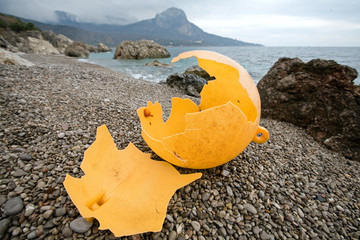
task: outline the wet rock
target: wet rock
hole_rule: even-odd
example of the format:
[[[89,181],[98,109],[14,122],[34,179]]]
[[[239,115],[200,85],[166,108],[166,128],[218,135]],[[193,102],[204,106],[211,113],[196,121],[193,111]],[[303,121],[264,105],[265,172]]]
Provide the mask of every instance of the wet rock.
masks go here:
[[[174,87],[176,87],[186,92],[186,94],[190,95],[191,96],[200,97],[200,93],[204,85],[208,83],[207,82],[206,80],[196,75],[192,74],[184,74],[174,73],[167,77],[166,82],[169,86]]]
[[[215,78],[216,77],[211,77],[207,72],[198,65],[194,65],[192,66],[187,69],[186,69],[184,73],[187,74],[193,74],[198,76],[208,81],[210,80],[214,80]]]

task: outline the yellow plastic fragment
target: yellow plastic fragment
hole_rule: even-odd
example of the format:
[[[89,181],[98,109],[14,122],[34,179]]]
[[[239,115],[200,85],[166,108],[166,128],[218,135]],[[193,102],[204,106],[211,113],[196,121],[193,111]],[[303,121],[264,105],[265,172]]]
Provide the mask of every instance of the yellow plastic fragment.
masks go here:
[[[250,142],[263,143],[267,141],[269,137],[268,131],[259,125],[261,109],[259,93],[251,77],[243,67],[231,59],[215,52],[205,51],[189,51],[181,54],[171,62],[186,58],[196,56],[199,66],[217,79],[208,82],[204,87],[201,93],[201,102],[199,106],[188,99],[172,98],[172,110],[168,120],[163,123],[161,104],[149,102],[146,107],[139,108],[137,112],[142,126],[142,137],[154,152],[167,161],[178,166],[197,169],[210,168],[226,163],[242,152]]]
[[[150,231],[157,232],[161,230],[166,215],[167,207],[170,199],[177,189],[182,187],[201,177],[201,173],[182,175],[172,166],[168,163],[163,161],[157,161],[150,159],[150,154],[143,153],[139,150],[131,143],[123,150],[118,150],[105,124],[97,129],[97,133],[96,140],[85,153],[81,168],[86,174],[79,179],[67,175],[65,180],[64,185],[71,199],[81,214],[86,219],[96,218],[100,224],[99,229],[108,229],[114,233],[116,237],[137,234]]]

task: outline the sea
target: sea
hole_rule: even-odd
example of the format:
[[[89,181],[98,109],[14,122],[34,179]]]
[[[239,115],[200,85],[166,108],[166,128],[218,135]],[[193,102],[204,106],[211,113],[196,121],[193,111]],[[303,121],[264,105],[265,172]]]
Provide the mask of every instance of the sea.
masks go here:
[[[334,60],[338,63],[355,68],[360,75],[360,47],[166,47],[171,54],[170,58],[157,59],[162,62],[170,64],[172,58],[183,52],[193,50],[207,50],[217,52],[226,56],[236,61],[245,68],[253,79],[257,84],[278,59],[282,57],[298,58],[305,62],[318,58],[328,60]],[[91,53],[88,59],[79,59],[82,61],[100,65],[128,75],[134,78],[146,81],[158,82],[165,81],[167,77],[173,73],[182,73],[191,66],[197,64],[196,58],[183,59],[178,62],[174,63],[172,67],[160,67],[146,66],[145,64],[155,59],[133,60],[113,60],[114,50],[112,52],[102,53]],[[360,84],[359,76],[354,82],[358,85]]]

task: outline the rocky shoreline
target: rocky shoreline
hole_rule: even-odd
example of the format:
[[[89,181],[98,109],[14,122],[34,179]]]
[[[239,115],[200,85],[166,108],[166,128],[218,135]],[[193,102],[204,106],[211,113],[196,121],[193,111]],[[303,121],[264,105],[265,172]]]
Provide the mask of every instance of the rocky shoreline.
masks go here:
[[[186,97],[183,92],[162,84],[140,81],[99,66],[80,62],[75,59],[62,56],[27,55],[21,56],[36,64],[31,67],[11,65],[0,65],[0,110],[1,117],[0,140],[0,236],[5,239],[116,239],[111,232],[99,230],[97,220],[90,224],[84,222],[69,198],[62,184],[67,173],[79,178],[82,174],[80,166],[84,151],[95,141],[96,128],[103,124],[107,125],[119,149],[124,149],[131,140],[143,152],[152,152],[141,138],[139,121],[136,115],[136,108],[146,105],[147,101],[159,101],[162,105],[166,116],[170,113],[171,97]],[[358,239],[360,235],[360,163],[348,160],[338,153],[329,150],[320,145],[302,129],[290,124],[262,118],[261,125],[270,130],[270,140],[262,145],[250,144],[244,152],[226,165],[206,170],[179,169],[181,173],[202,172],[203,177],[175,193],[168,207],[168,213],[161,232],[125,237],[121,239],[326,239]]]

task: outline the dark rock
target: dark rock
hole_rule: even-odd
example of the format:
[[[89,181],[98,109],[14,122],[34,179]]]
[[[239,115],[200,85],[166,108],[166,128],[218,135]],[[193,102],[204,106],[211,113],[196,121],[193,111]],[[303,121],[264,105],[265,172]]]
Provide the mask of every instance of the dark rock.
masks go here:
[[[73,42],[71,45],[67,46],[64,53],[65,53],[65,55],[72,57],[77,57],[86,58],[88,57],[90,53],[88,49],[86,44],[82,42]]]
[[[174,87],[174,86],[179,88],[185,90],[186,94],[190,95],[191,96],[200,97],[200,93],[203,87],[207,82],[206,80],[196,75],[192,74],[184,74],[174,73],[169,76],[166,80],[166,82],[169,86]]]
[[[316,59],[306,63],[297,58],[280,58],[257,85],[262,101],[262,116],[292,123],[303,128],[318,141],[325,144],[330,149],[341,152],[347,157],[356,160],[360,161],[360,86],[354,85],[353,81],[358,75],[356,70],[350,67],[341,65],[331,60],[326,60]]]
[[[16,198],[9,199],[4,205],[4,214],[8,216],[15,215],[21,212],[24,206],[24,204],[21,198],[19,197],[14,197]]]
[[[165,58],[170,57],[170,53],[167,50],[167,49],[151,40],[141,40],[139,41],[122,41],[117,47],[113,58],[116,59],[136,59],[157,58]]]
[[[210,81],[208,80],[213,80],[216,78],[211,76],[207,73],[207,72],[198,65],[194,65],[192,66],[187,69],[186,69],[184,73],[187,74],[194,74],[204,79]]]
[[[172,65],[170,64],[163,63],[157,60],[154,60],[154,61],[146,63],[145,65],[148,66],[163,67],[172,67]]]

